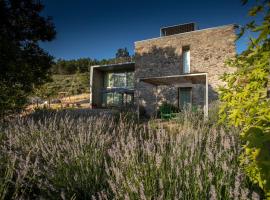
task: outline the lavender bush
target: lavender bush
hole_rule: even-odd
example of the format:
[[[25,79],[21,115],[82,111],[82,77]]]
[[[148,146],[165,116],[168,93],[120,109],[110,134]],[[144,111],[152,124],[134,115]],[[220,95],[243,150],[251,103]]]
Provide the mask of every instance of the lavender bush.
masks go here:
[[[225,130],[199,121],[195,124],[186,117],[180,121],[163,123],[154,121],[142,124],[134,123],[123,118],[115,120],[111,117],[102,116],[75,118],[70,114],[64,116],[55,114],[48,117],[42,116],[42,120],[30,118],[15,120],[1,129],[0,144],[0,199],[134,199],[255,199],[259,198],[257,194],[249,188],[245,177],[242,173],[237,161],[240,151],[240,145],[237,130]]]
[[[199,125],[195,130],[191,124],[183,125],[176,124],[174,128],[178,128],[177,134],[171,134],[161,127],[155,130],[147,127],[139,132],[130,131],[123,136],[120,136],[109,150],[109,155],[111,159],[111,163],[105,168],[109,178],[108,182],[117,200],[118,199],[247,199],[251,197],[252,193],[245,185],[245,178],[238,167],[239,143],[237,133],[232,130],[228,133],[221,129],[209,128]]]
[[[113,128],[111,120],[104,118],[73,119],[69,116],[58,118],[59,116],[55,115],[38,122],[32,119],[19,120],[10,124],[4,131],[5,138],[1,145],[1,154],[6,156],[1,159],[14,165],[13,173],[7,188],[12,188],[6,195],[13,199],[42,196],[43,198],[69,199],[73,197],[79,199],[88,199],[107,188],[107,184],[104,171],[104,163],[106,156],[107,146],[111,142],[110,127]],[[11,168],[9,163],[3,171]]]

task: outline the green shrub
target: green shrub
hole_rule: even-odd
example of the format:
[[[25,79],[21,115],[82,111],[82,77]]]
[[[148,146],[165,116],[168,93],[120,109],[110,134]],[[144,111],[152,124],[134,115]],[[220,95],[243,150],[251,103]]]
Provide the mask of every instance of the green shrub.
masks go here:
[[[179,108],[174,105],[169,103],[165,101],[165,102],[162,103],[160,107],[159,105],[158,112],[159,117],[160,115],[160,113],[164,110],[170,110],[172,112],[179,112],[180,111]]]
[[[100,116],[78,115],[68,111],[63,113],[54,112],[50,113],[46,111],[34,117],[25,117],[11,122],[6,126],[2,128],[2,139],[0,143],[0,199],[89,199],[93,198],[100,199],[206,199],[214,198],[219,199],[250,199],[258,194],[249,186],[245,176],[241,171],[237,158],[240,153],[240,144],[237,130],[231,129],[226,131],[206,124],[201,120],[196,124],[187,117],[185,122],[175,122],[175,130],[173,134],[160,123],[153,127],[146,124],[139,124],[123,116],[116,120],[111,116]]]
[[[249,15],[252,16],[256,16],[261,13],[263,19],[262,23],[257,26],[254,20],[242,29],[257,33],[257,38],[250,38],[250,43],[248,49],[227,62],[231,66],[237,68],[233,74],[224,74],[222,80],[227,83],[226,86],[220,89],[220,98],[222,103],[220,111],[221,121],[240,128],[241,130],[241,135],[244,150],[240,158],[246,173],[252,181],[254,183],[259,185],[265,192],[269,200],[270,198],[270,155],[269,151],[270,147],[270,100],[267,91],[270,87],[270,36],[270,6],[269,1],[258,1],[256,5],[250,10]]]

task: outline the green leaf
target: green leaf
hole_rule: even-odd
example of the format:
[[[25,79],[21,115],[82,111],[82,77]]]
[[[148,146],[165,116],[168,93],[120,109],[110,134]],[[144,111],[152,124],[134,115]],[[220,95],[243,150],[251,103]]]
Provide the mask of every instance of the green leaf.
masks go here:
[[[261,5],[257,5],[259,6],[255,6],[249,11],[249,15],[251,16],[255,16],[257,13],[262,11],[263,10],[263,6]]]

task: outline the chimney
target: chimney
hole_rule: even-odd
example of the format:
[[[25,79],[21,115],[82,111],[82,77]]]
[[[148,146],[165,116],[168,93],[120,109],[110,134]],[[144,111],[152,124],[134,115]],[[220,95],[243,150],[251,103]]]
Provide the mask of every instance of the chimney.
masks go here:
[[[184,24],[177,25],[166,27],[161,28],[160,32],[161,34],[161,36],[166,36],[182,33],[189,32],[193,31],[197,29],[195,23],[188,23]]]

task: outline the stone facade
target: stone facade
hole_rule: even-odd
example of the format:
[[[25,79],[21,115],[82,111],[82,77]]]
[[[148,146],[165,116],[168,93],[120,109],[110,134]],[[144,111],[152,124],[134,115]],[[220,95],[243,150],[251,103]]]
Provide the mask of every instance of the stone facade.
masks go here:
[[[135,84],[136,94],[135,99],[139,104],[145,108],[146,112],[150,115],[154,113],[157,103],[159,104],[163,101],[168,101],[178,107],[178,87],[192,87],[192,104],[203,106],[205,99],[205,84],[192,84],[191,82],[187,82],[180,85],[176,85],[172,87],[164,86],[160,86],[157,88],[150,84],[138,81],[141,78],[157,77],[183,74],[182,48],[189,45],[190,53],[190,73],[196,73],[203,72],[208,74],[209,90],[209,103],[217,98],[217,91],[218,86],[223,84],[219,77],[226,72],[232,71],[232,68],[226,67],[224,63],[227,59],[232,57],[236,54],[235,47],[235,41],[236,37],[234,25],[229,25],[213,28],[200,30],[162,37],[141,41],[135,42],[135,80],[137,80]],[[156,103],[156,96],[158,97]]]

